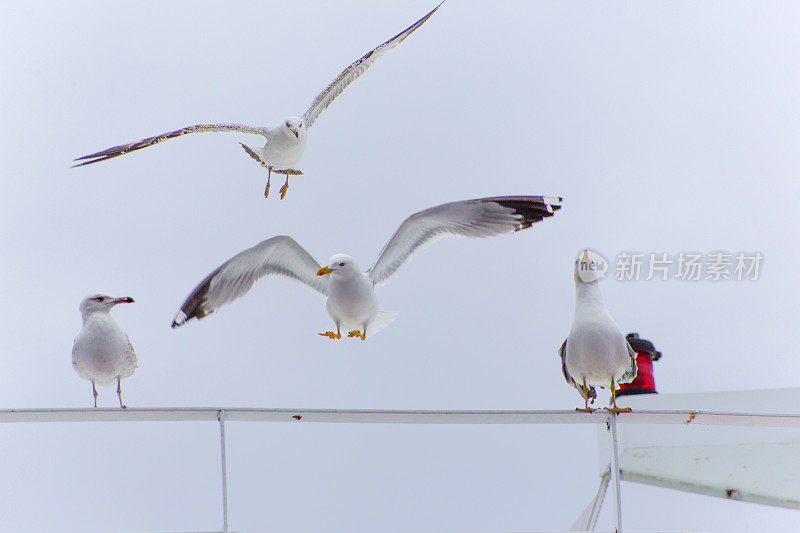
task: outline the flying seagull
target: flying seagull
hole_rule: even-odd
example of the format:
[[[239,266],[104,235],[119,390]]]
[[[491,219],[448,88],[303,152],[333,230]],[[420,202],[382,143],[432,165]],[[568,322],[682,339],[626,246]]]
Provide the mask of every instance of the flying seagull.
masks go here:
[[[269,196],[271,173],[285,174],[287,180],[280,190],[281,200],[285,197],[289,183],[289,176],[304,174],[294,166],[299,162],[305,150],[308,129],[312,127],[316,119],[347,86],[369,69],[383,54],[396,46],[417,29],[440,7],[441,3],[422,18],[401,32],[355,61],[338,75],[313,101],[302,117],[288,117],[281,123],[272,127],[256,127],[238,124],[209,124],[193,125],[77,158],[74,161],[84,161],[73,166],[81,166],[107,160],[134,151],[154,145],[166,140],[193,133],[214,132],[234,132],[264,136],[267,140],[265,147],[250,146],[240,143],[247,154],[268,170],[268,178],[264,195]]]
[[[607,409],[615,413],[630,411],[630,407],[620,408],[616,406],[615,388],[618,384],[631,382],[637,374],[636,354],[631,347],[604,305],[598,284],[600,278],[594,272],[594,263],[589,250],[584,250],[575,264],[574,275],[576,290],[575,311],[570,333],[559,350],[562,366],[562,371],[566,381],[577,389],[586,402],[584,408],[577,408],[578,411],[591,412],[595,410],[589,407],[588,402],[596,398],[595,387],[609,387],[612,395],[612,407]]]
[[[469,237],[486,237],[518,231],[553,215],[561,206],[562,198],[537,196],[508,196],[470,200],[444,204],[415,213],[405,220],[387,243],[370,269],[362,273],[352,257],[342,254],[332,256],[326,266],[321,265],[290,236],[276,236],[236,255],[211,273],[189,295],[172,323],[173,329],[194,318],[200,319],[248,292],[257,280],[265,276],[278,274],[301,282],[327,298],[327,310],[334,323],[334,329],[319,334],[332,339],[342,339],[342,330],[348,331],[348,337],[366,338],[375,334],[394,320],[396,313],[379,311],[373,286],[385,284],[420,246],[436,237],[447,235],[459,235]]]
[[[133,298],[127,297],[116,298],[105,294],[94,294],[83,299],[79,307],[82,316],[83,326],[75,340],[72,353],[72,364],[79,376],[92,382],[94,401],[94,407],[97,407],[97,393],[96,384],[107,386],[116,382],[120,406],[124,409],[121,393],[121,379],[131,376],[137,367],[137,357],[126,334],[108,312],[119,303],[134,303]]]

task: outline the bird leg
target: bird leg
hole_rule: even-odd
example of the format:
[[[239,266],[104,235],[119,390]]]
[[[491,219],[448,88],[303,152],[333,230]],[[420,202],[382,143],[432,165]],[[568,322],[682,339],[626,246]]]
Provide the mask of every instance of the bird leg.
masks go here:
[[[589,390],[587,386],[584,382],[581,386],[581,392],[584,398],[585,402],[585,408],[576,408],[576,411],[582,412],[586,412],[590,413],[596,411],[597,409],[588,407],[589,394]]]
[[[272,169],[272,167],[268,167],[268,178],[264,194],[265,198],[268,198],[270,187],[270,181]]]
[[[605,409],[616,414],[623,412],[628,412],[632,411],[630,407],[625,407],[623,408],[616,406],[616,402],[615,385],[613,378],[611,384],[612,404],[612,408],[606,407]]]
[[[337,331],[335,334],[333,331],[329,331],[322,333],[318,334],[322,336],[326,336],[330,339],[341,339],[341,335],[339,326],[337,324]]]
[[[289,182],[289,174],[287,171],[286,176],[286,181],[284,185],[282,186],[280,190],[281,200],[284,199],[286,194],[288,190]]]
[[[97,403],[98,393],[97,393],[94,380],[91,380],[92,384],[94,401],[94,405],[95,409],[97,407]]]
[[[120,377],[118,377],[117,380],[118,384],[117,389],[117,393],[119,398],[120,406],[123,409],[127,407],[125,404],[124,406],[121,395],[121,390]]]
[[[354,330],[349,332],[348,337],[357,337],[361,339],[362,340],[366,340],[366,328],[364,328],[364,332],[363,333],[359,330]]]

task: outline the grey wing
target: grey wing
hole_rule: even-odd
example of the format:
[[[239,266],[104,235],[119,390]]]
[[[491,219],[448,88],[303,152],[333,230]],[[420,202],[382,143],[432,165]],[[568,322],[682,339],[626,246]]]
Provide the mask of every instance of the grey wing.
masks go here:
[[[77,370],[77,356],[76,352],[77,348],[77,336],[73,344],[72,355],[72,365],[75,370]]]
[[[267,275],[281,275],[300,282],[324,296],[327,295],[327,277],[317,276],[317,271],[320,267],[316,260],[292,238],[287,236],[277,236],[262,242],[257,245],[238,254],[209,274],[191,293],[181,307],[172,324],[173,328],[183,325],[187,321],[194,318],[200,319],[228,303],[246,294],[257,280]]]
[[[204,125],[193,125],[130,143],[109,148],[105,150],[91,154],[76,158],[75,161],[84,161],[73,166],[73,168],[107,160],[121,155],[157,144],[166,140],[193,133],[218,132],[236,132],[250,134],[265,135],[266,131],[264,128],[258,128],[245,125],[235,124],[206,124]]]
[[[508,196],[469,200],[444,204],[415,213],[405,220],[384,247],[379,256],[368,272],[374,284],[383,284],[403,265],[408,258],[424,244],[436,237],[449,234],[470,237],[486,237],[513,232],[530,227],[534,223],[552,216],[560,207],[561,197],[528,196]]]
[[[128,346],[129,350],[129,354],[127,358],[127,363],[120,373],[120,378],[125,378],[131,376],[134,372],[138,365],[138,360],[136,354],[132,345],[126,333],[125,336]]]
[[[628,353],[630,360],[630,365],[617,383],[628,383],[634,380],[638,372],[636,360],[637,355],[626,339],[625,343]]]
[[[581,385],[579,384],[572,378],[567,369],[566,360],[566,353],[567,339],[564,340],[559,350],[559,355],[561,359],[562,372],[567,383],[577,389],[582,398],[587,399],[584,395]],[[594,387],[588,387],[588,399],[593,400],[596,398],[596,391]]]
[[[314,123],[316,119],[345,88],[372,66],[383,54],[396,46],[417,29],[441,6],[442,2],[419,20],[398,34],[369,52],[350,65],[335,78],[314,100],[303,116],[306,128],[310,128]]]

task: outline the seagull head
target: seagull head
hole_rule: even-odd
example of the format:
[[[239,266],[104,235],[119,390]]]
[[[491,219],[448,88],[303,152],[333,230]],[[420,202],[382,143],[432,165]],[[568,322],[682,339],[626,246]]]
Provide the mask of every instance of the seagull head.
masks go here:
[[[339,276],[348,276],[354,273],[358,273],[358,268],[352,257],[344,254],[338,254],[331,257],[327,266],[324,266],[317,271],[317,275],[320,276],[331,274]]]
[[[116,305],[122,303],[133,303],[134,299],[130,297],[115,297],[100,293],[98,293],[86,297],[82,301],[79,308],[83,316],[87,316],[94,313],[101,312],[107,312]]]
[[[584,282],[580,274],[581,272],[588,269],[590,260],[588,254],[588,249],[584,249],[579,253],[578,257],[575,262],[574,271],[574,277],[576,284]]]
[[[606,259],[597,252],[591,249],[584,249],[579,254],[575,262],[574,273],[574,279],[576,284],[593,283],[604,277],[608,269],[608,263]]]
[[[302,118],[296,117],[289,117],[283,122],[285,123],[281,126],[286,129],[284,130],[287,135],[294,136],[298,141],[300,138],[300,136],[305,134],[305,125]]]

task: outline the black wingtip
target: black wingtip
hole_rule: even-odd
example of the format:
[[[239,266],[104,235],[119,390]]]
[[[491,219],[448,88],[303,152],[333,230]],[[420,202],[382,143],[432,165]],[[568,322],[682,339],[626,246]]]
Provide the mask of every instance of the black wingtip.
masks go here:
[[[87,165],[98,162],[104,160],[102,159],[93,159],[95,160],[86,161],[72,165],[71,168],[76,168],[78,167]],[[78,158],[73,161],[80,161],[86,159],[86,157],[81,157],[83,158]]]
[[[520,225],[517,231],[531,227],[531,225],[542,220],[553,216],[555,212],[561,209],[562,197],[554,197],[534,196],[526,197],[521,196],[517,197],[503,197],[492,200],[504,207],[514,210],[514,214],[522,218]]]
[[[206,309],[205,303],[210,287],[211,282],[220,270],[217,269],[207,276],[192,292],[183,304],[172,323],[172,328],[180,327],[190,320],[195,319],[199,320],[211,313],[213,313],[213,309]]]
[[[207,311],[200,309],[196,313],[192,314],[188,314],[185,310],[186,304],[183,305],[185,306],[181,308],[176,315],[171,325],[171,328],[174,329],[184,326],[188,322],[194,319],[198,320],[212,313],[214,311]]]

